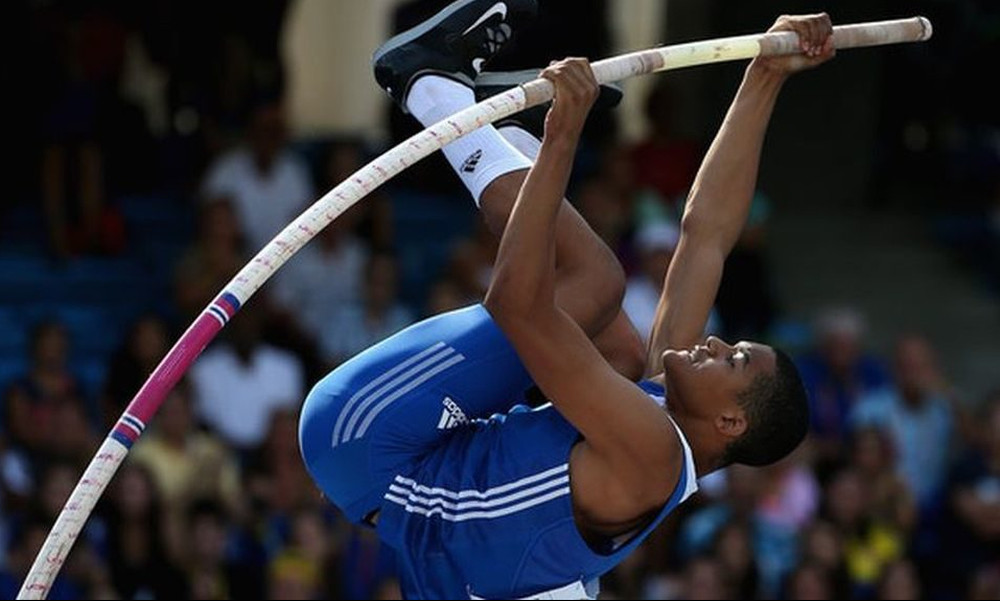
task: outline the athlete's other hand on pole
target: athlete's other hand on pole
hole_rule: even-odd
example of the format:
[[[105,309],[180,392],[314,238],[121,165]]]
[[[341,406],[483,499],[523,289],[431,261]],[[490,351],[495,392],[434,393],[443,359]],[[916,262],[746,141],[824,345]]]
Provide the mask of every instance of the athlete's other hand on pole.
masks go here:
[[[754,60],[756,65],[787,76],[792,73],[817,66],[830,59],[836,54],[833,44],[833,27],[830,17],[825,13],[810,15],[781,15],[766,32],[771,33],[785,31],[792,31],[798,35],[801,54],[766,57],[759,57]]]
[[[541,72],[541,77],[549,80],[555,85],[555,95],[553,104],[547,115],[545,125],[545,136],[571,136],[574,140],[581,132],[590,109],[599,94],[599,87],[588,60],[583,58],[568,58],[553,63]]]

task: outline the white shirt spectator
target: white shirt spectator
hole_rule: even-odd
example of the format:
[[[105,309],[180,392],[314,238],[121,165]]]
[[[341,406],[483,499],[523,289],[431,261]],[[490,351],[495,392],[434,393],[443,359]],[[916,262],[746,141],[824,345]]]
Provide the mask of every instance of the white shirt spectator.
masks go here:
[[[229,345],[219,345],[207,350],[192,367],[190,374],[197,412],[200,418],[228,442],[243,450],[258,446],[265,438],[273,411],[282,408],[295,408],[302,401],[304,393],[304,376],[302,367],[293,354],[265,345],[257,346],[248,362],[244,363]]]
[[[622,303],[622,308],[636,328],[644,343],[647,342],[655,319],[655,313],[661,291],[660,287],[655,285],[646,277],[640,275],[627,280],[625,293]]]
[[[397,303],[388,308],[377,324],[369,319],[363,306],[358,303],[342,307],[331,315],[320,331],[319,341],[321,350],[326,357],[338,361],[345,360],[399,331],[413,323],[413,314],[404,306]]]
[[[928,394],[919,406],[908,405],[895,387],[887,387],[862,396],[849,417],[854,428],[869,426],[882,428],[890,434],[897,453],[897,470],[919,502],[923,504],[933,502],[944,487],[951,456],[953,417],[951,406],[945,398],[934,394]]]
[[[246,239],[249,254],[255,254],[313,201],[314,191],[309,172],[303,161],[289,151],[283,151],[278,154],[269,170],[265,173],[260,172],[248,148],[238,148],[222,156],[212,165],[204,182],[201,191],[204,198],[226,197],[231,200]]]
[[[640,256],[640,270],[627,281],[622,308],[637,330],[644,343],[648,342],[654,322],[665,275],[674,251],[679,241],[680,230],[670,222],[656,221],[642,226],[637,232],[635,244]],[[713,307],[704,331],[706,335],[717,333],[719,329],[719,322],[717,313]]]
[[[321,332],[332,315],[342,307],[361,300],[365,270],[369,255],[366,245],[355,236],[345,236],[335,248],[325,248],[319,239],[307,246],[276,275],[274,285],[270,292],[273,299],[287,311],[295,315],[296,321],[308,331]]]
[[[622,304],[622,308],[637,330],[643,343],[647,343],[655,320],[655,315],[661,292],[661,286],[654,286],[649,279],[641,275],[628,279]],[[721,330],[719,317],[716,309],[712,308],[709,315],[704,332],[706,336],[718,334]]]

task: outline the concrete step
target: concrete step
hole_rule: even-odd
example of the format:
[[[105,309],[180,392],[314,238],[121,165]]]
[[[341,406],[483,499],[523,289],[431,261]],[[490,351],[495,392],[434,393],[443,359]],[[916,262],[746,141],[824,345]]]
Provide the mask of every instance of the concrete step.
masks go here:
[[[855,306],[866,315],[869,326],[868,344],[874,351],[887,352],[897,336],[906,331],[922,331],[935,343],[946,371],[971,397],[978,398],[1000,383],[1000,301],[976,285],[975,280],[928,237],[924,219],[908,214],[867,214],[856,211],[841,213],[774,214],[770,228],[769,249],[778,294],[790,319],[809,322],[825,306],[847,304]]]

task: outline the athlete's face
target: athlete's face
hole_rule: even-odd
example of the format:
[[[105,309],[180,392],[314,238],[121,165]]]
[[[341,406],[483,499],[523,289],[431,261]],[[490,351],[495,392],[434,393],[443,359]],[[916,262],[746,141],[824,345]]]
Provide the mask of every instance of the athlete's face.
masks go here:
[[[721,416],[736,419],[745,419],[737,403],[738,395],[749,387],[759,375],[774,373],[777,358],[770,346],[744,341],[731,345],[711,335],[705,343],[689,349],[667,349],[662,356],[669,403],[676,409],[688,414],[715,420]]]

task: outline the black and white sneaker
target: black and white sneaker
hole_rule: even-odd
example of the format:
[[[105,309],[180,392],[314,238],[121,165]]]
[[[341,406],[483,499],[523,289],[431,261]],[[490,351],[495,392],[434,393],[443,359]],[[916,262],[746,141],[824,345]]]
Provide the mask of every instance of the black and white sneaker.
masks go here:
[[[451,78],[471,87],[484,64],[497,53],[524,24],[532,19],[537,11],[537,0],[458,0],[419,25],[393,37],[376,50],[372,60],[376,81],[406,113],[405,98],[411,84],[420,75],[431,73]]]
[[[538,78],[540,70],[536,69],[505,72],[481,72],[475,80],[475,100],[479,102],[513,87],[523,84]],[[498,128],[508,125],[515,125],[527,131],[539,139],[543,137],[545,117],[550,103],[546,103],[522,111],[493,124]],[[612,109],[619,104],[623,96],[623,90],[615,83],[600,85],[600,92],[592,111],[600,111]]]

